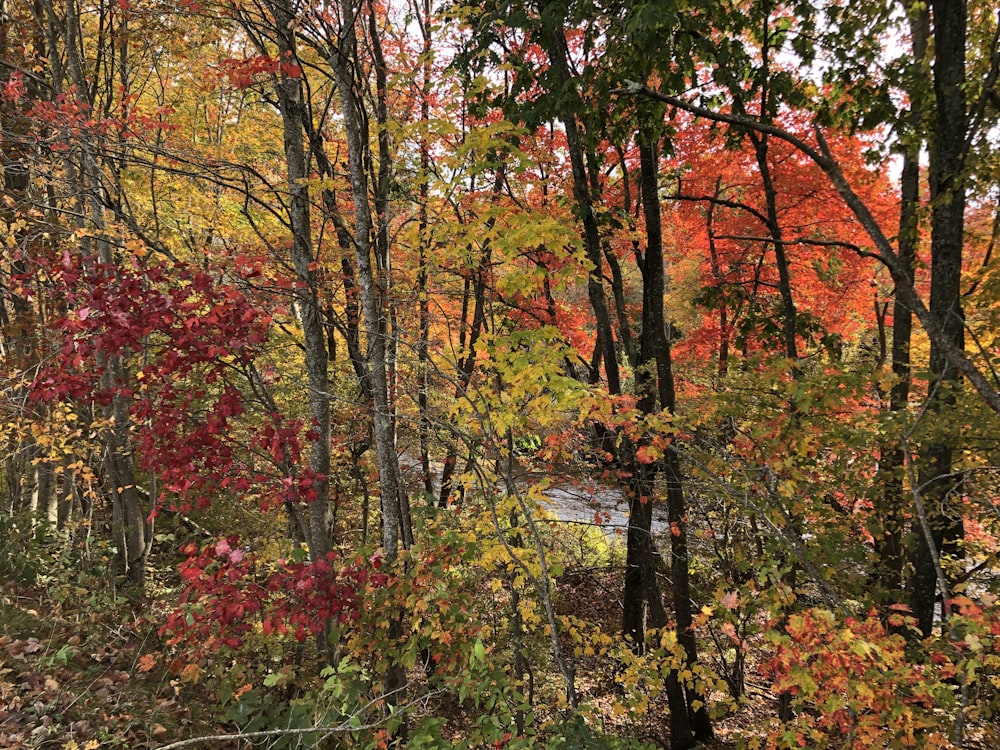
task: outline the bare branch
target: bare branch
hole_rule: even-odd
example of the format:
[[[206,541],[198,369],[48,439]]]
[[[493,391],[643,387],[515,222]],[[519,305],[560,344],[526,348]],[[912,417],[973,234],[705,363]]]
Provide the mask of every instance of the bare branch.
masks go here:
[[[215,743],[233,740],[255,740],[271,738],[311,735],[321,735],[316,739],[317,743],[324,738],[336,735],[373,730],[383,727],[385,723],[384,719],[377,722],[361,723],[358,718],[368,710],[384,703],[388,696],[380,695],[360,707],[354,715],[334,726],[320,726],[301,728],[287,728],[194,737],[159,746],[154,750],[177,750],[202,744]],[[393,707],[397,712],[416,705],[417,701],[412,701],[405,705],[398,705]],[[439,690],[422,696],[421,701],[424,701]]]
[[[777,240],[772,237],[748,235],[716,235],[716,239],[723,239],[787,245],[806,245],[824,247],[838,247],[850,250],[862,257],[878,259],[878,255],[862,249],[853,243],[843,241],[814,239],[803,237],[787,240]]]

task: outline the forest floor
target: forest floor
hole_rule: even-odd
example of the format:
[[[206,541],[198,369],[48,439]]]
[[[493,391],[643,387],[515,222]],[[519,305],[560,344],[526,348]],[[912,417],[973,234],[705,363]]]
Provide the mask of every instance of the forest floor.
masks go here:
[[[4,629],[0,641],[0,748],[40,748],[153,747],[198,723],[191,706],[198,705],[164,674],[142,669],[141,656],[147,650],[151,628],[134,615],[126,602],[119,610],[88,606],[86,594],[81,591],[75,607],[54,602],[45,590],[6,583],[0,591],[0,620]]]
[[[172,742],[235,733],[239,728],[220,699],[219,681],[194,669],[169,669],[173,655],[156,633],[164,613],[177,605],[177,572],[152,570],[148,596],[133,599],[116,588],[108,550],[97,549],[85,557],[71,555],[58,546],[8,546],[6,550],[20,553],[0,562],[12,580],[0,580],[0,750],[25,748],[51,750],[156,749]],[[616,641],[621,629],[623,556],[614,539],[584,520],[566,521],[549,522],[567,565],[555,582],[554,599],[558,615],[584,624]],[[604,735],[642,740],[653,747],[669,747],[669,712],[662,690],[649,690],[648,706],[622,712],[616,663],[602,654],[573,656],[579,700],[589,707],[588,723]],[[753,646],[746,655],[746,696],[739,706],[714,721],[715,738],[705,750],[731,750],[749,741],[761,741],[776,724],[776,702],[759,665],[763,650]],[[423,707],[431,715],[447,719],[442,735],[461,741],[475,716],[454,696],[438,695]],[[559,720],[558,711],[545,706],[560,691],[561,677],[542,655],[536,673],[536,714],[542,719]],[[982,716],[979,723],[969,727],[965,745],[968,750],[996,750],[1000,731],[991,718]],[[295,661],[291,650],[277,654],[249,654],[267,668],[253,672],[256,682]],[[266,688],[273,695],[319,681],[318,669],[306,666],[290,685]],[[718,669],[718,652],[706,627],[699,632],[704,664]],[[210,741],[197,746],[218,750],[268,748],[267,743]],[[203,664],[217,678],[235,664]],[[727,703],[724,691],[710,696],[710,703]],[[410,675],[416,686],[424,680],[422,668]],[[594,557],[599,539],[608,539],[609,545]],[[574,645],[564,637],[562,647],[572,655]],[[166,564],[170,549],[163,549],[159,558]]]
[[[166,668],[166,653],[148,614],[169,605],[170,599],[132,601],[112,589],[92,590],[70,582],[47,579],[33,585],[0,582],[0,745],[1,749],[88,750],[130,748],[151,750],[179,740],[233,733],[238,727],[226,719],[214,686],[196,674],[172,672]],[[606,656],[576,658],[576,684],[581,700],[592,708],[589,721],[605,734],[645,741],[654,747],[668,747],[668,712],[664,696],[654,696],[644,710],[624,713],[614,710],[619,690]],[[612,562],[606,565],[581,566],[563,573],[555,583],[558,614],[580,618],[608,635],[619,633],[621,617],[621,566]],[[732,750],[748,739],[760,739],[775,723],[776,701],[761,680],[756,650],[750,652],[747,665],[748,696],[739,708],[714,722],[715,738],[705,750]],[[442,697],[430,710],[447,720],[445,735],[460,740],[468,726],[469,713],[458,700]],[[1000,732],[990,720],[969,727],[964,747],[970,750],[995,750]],[[214,740],[198,746],[220,750],[266,748],[268,744]],[[560,678],[553,671],[535,676],[551,690]],[[703,637],[705,662],[712,663],[710,639]]]
[[[234,724],[224,721],[214,691],[205,684],[165,670],[155,627],[140,614],[150,602],[133,603],[123,597],[97,600],[82,588],[58,602],[47,588],[20,586],[8,582],[0,587],[0,748],[41,748],[52,750],[111,748],[155,748],[176,740],[234,732]],[[643,715],[616,716],[612,709],[616,687],[606,664],[594,658],[577,661],[578,687],[582,698],[595,708],[595,719],[606,733],[645,740],[665,748],[668,739],[667,710],[664,699],[655,698]],[[607,567],[568,573],[557,582],[561,613],[584,618],[612,634],[620,627],[620,570]],[[708,746],[717,749],[734,747],[731,734],[742,726],[761,721],[761,712],[772,713],[772,707],[764,701],[748,715],[745,710],[716,724],[717,740]],[[461,736],[463,711],[457,704],[448,725],[455,736]],[[237,747],[237,743],[216,743],[213,748]]]

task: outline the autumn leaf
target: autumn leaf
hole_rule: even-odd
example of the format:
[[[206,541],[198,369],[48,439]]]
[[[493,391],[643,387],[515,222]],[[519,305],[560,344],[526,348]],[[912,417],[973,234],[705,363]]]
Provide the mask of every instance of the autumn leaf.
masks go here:
[[[189,663],[182,669],[180,677],[182,682],[191,683],[193,684],[199,681],[201,673],[201,667],[196,663]]]
[[[651,446],[643,445],[636,450],[636,458],[640,464],[648,465],[654,462],[659,458],[658,451]]]
[[[137,661],[137,668],[139,672],[147,673],[153,669],[156,664],[157,660],[155,656],[151,654],[145,654]]]

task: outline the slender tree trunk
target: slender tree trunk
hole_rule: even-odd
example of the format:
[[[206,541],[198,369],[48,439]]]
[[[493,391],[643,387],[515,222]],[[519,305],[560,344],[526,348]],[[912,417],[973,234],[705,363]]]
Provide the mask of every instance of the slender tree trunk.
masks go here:
[[[417,397],[419,417],[419,450],[424,493],[427,498],[434,498],[434,482],[431,470],[429,447],[432,427],[428,399],[430,371],[429,345],[430,331],[430,301],[428,285],[429,246],[430,242],[428,207],[430,196],[430,149],[428,135],[430,124],[430,98],[432,87],[432,21],[430,0],[419,0],[419,7],[415,7],[423,41],[422,50],[420,120],[423,131],[420,141],[419,203],[418,214],[419,248],[417,282],[418,321],[419,325],[417,349],[418,371]]]
[[[782,322],[783,352],[792,362],[793,374],[798,372],[797,327],[797,311],[794,301],[790,276],[790,270],[783,233],[777,209],[777,190],[774,185],[768,158],[768,139],[766,134],[759,134],[751,131],[748,135],[753,145],[764,191],[768,233],[774,248],[776,266],[779,278],[779,290],[782,306]]]
[[[905,560],[904,537],[906,506],[904,491],[904,451],[897,438],[883,447],[877,487],[881,490],[879,516],[882,520],[882,534],[874,541],[877,558],[876,575],[880,588],[888,594],[892,601],[898,601],[903,593]],[[907,283],[912,284],[918,238],[918,210],[920,203],[920,144],[913,144],[903,154],[900,190],[900,221],[898,251],[900,263],[910,274]],[[893,327],[891,354],[891,365],[895,380],[889,392],[889,411],[892,416],[908,410],[911,382],[910,353],[913,313],[897,293],[893,303]],[[920,11],[908,7],[914,72],[926,58],[930,31],[929,12],[926,7]],[[915,133],[920,132],[922,111],[915,102],[908,118]]]
[[[339,330],[347,345],[349,359],[356,376],[364,403],[372,402],[370,376],[365,355],[361,352],[360,313],[356,276],[352,262],[354,251],[353,239],[340,210],[336,190],[330,187],[322,187],[321,198],[325,221],[333,222],[340,254],[341,276],[344,292],[344,317],[338,326],[333,310],[332,293],[326,301],[326,307],[323,313],[326,330],[328,363],[335,360],[336,340],[335,331]],[[303,106],[300,112],[309,147],[309,152],[315,161],[316,169],[321,180],[329,182],[335,178],[334,166],[327,155],[325,141],[311,118],[311,112]]]
[[[374,227],[372,248],[376,262],[376,278],[381,316],[379,334],[385,362],[387,398],[386,410],[392,447],[391,455],[384,468],[394,472],[395,498],[402,545],[408,549],[413,543],[412,520],[408,495],[402,485],[396,444],[397,434],[396,427],[397,355],[399,328],[396,304],[392,289],[393,284],[389,232],[389,216],[388,211],[392,157],[391,157],[388,110],[387,67],[383,52],[375,3],[371,0],[366,0],[368,27],[368,44],[372,59],[371,67],[375,80],[374,112],[377,131],[377,168],[374,180],[374,215],[369,212],[369,225]],[[355,99],[358,114],[364,112],[364,97],[359,96]],[[364,162],[371,163],[373,158],[366,142],[357,144],[368,151]],[[352,184],[355,188],[355,202],[358,198],[352,162]],[[354,66],[359,66],[355,40]],[[380,478],[385,489],[385,485],[380,461]],[[352,136],[348,133],[348,146],[350,151]],[[358,93],[358,89],[352,87],[353,92]],[[342,100],[344,90],[340,88]]]
[[[600,236],[586,163],[583,136],[575,114],[571,112],[560,118],[564,127],[571,166],[573,191],[578,217],[582,224],[585,253],[593,267],[588,276],[588,296],[595,318],[597,333],[597,345],[604,363],[608,390],[612,395],[621,395],[621,383],[611,317],[604,288],[603,273],[604,260]],[[551,64],[556,71],[557,78],[564,87],[569,87],[572,79],[563,28],[550,28],[543,41]]]
[[[283,127],[283,141],[288,183],[288,217],[292,238],[290,253],[298,283],[295,290],[295,311],[302,327],[308,390],[306,395],[313,434],[309,442],[309,468],[312,474],[315,497],[309,504],[308,546],[313,559],[323,558],[331,547],[329,495],[330,453],[330,417],[327,338],[318,291],[311,223],[311,213],[303,121],[306,116],[301,76],[292,76],[284,67],[277,73],[276,90]],[[299,59],[294,28],[296,17],[291,3],[285,0],[268,3],[274,19],[275,40],[280,59],[291,62]]]
[[[57,528],[61,530],[71,521],[76,503],[78,492],[76,485],[76,477],[70,466],[72,462],[68,456],[63,462],[63,470],[60,476],[61,484],[58,499],[56,523]]]
[[[604,253],[611,276],[611,289],[615,307],[622,348],[629,364],[635,367],[641,358],[631,330],[625,298],[625,284],[620,264],[611,247],[605,242]]]
[[[766,223],[770,239],[774,246],[775,260],[779,278],[779,290],[782,306],[782,333],[783,353],[790,363],[790,375],[796,379],[801,378],[797,342],[797,311],[792,290],[788,257],[777,206],[778,193],[774,183],[769,160],[769,135],[751,130],[747,134],[753,146],[764,192]],[[774,115],[774,105],[770,90],[771,60],[770,31],[769,24],[771,5],[767,2],[762,33],[762,63],[760,71],[760,115],[762,120],[770,122]],[[787,722],[793,719],[792,694],[786,690],[779,695],[778,714],[780,721]],[[797,582],[797,566],[793,563],[781,580],[794,592]],[[789,426],[793,431],[800,416],[798,405],[791,398],[788,405],[790,417]],[[793,534],[798,524],[798,519],[789,514]],[[787,624],[787,612],[780,627],[784,630]]]
[[[107,446],[106,467],[110,474],[111,494],[114,504],[120,508],[123,530],[120,542],[124,542],[124,547],[119,549],[119,555],[129,582],[141,589],[145,585],[147,554],[147,516],[149,511],[139,492],[130,437],[131,423],[129,412],[129,402],[121,393],[127,381],[124,367],[119,357],[111,355],[106,364],[108,371],[107,379],[113,390],[112,405],[104,411],[114,419]]]
[[[668,325],[663,306],[665,280],[658,176],[659,172],[658,139],[651,134],[643,134],[640,141],[641,191],[647,238],[647,247],[643,265],[643,328],[641,346],[642,371],[647,369],[646,363],[654,362],[657,379],[655,398],[640,391],[640,408],[654,405],[657,398],[661,409],[673,414],[677,408]],[[663,463],[666,485],[668,519],[670,526],[671,557],[670,566],[674,609],[679,644],[683,647],[688,668],[693,668],[698,662],[698,648],[693,626],[693,616],[690,583],[690,560],[688,551],[686,502],[679,454],[672,443],[666,447]],[[683,692],[690,730],[698,741],[710,740],[713,733],[705,705],[705,697],[686,687]],[[693,707],[696,700],[702,704],[699,708]]]
[[[390,291],[378,274],[379,269],[388,269],[388,242],[386,237],[379,239],[370,204],[368,173],[366,167],[371,161],[365,117],[366,103],[355,73],[362,66],[358,51],[357,29],[361,20],[352,0],[339,0],[340,24],[334,48],[330,49],[328,60],[339,94],[348,149],[348,169],[355,216],[355,263],[363,324],[368,348],[367,356],[372,396],[372,418],[381,495],[382,527],[382,545],[385,562],[391,565],[397,559],[401,545],[407,541],[411,532],[404,525],[406,508],[401,495],[400,478],[389,386],[389,351],[387,339],[388,305],[385,297]],[[389,706],[402,702],[405,688],[405,670],[394,658],[387,667],[384,688]],[[386,613],[390,620],[390,636],[395,642],[403,639],[399,613]],[[380,159],[388,159],[388,152],[380,152]],[[379,166],[388,170],[388,164]]]
[[[875,539],[876,565],[876,577],[880,588],[895,602],[902,593],[905,556],[903,536],[905,526],[904,473],[904,453],[897,439],[883,445],[876,484],[880,492],[878,512],[883,532]],[[912,313],[897,295],[893,303],[893,315],[891,365],[895,380],[889,392],[889,414],[894,415],[902,414],[908,408],[911,378],[910,369],[910,344],[912,328]],[[912,269],[915,261],[916,229],[916,209],[919,204],[919,166],[917,153],[908,152],[904,157],[901,181],[901,212],[899,250],[900,260]]]
[[[13,101],[0,100],[0,166],[3,170],[3,195],[7,201],[0,205],[0,220],[7,236],[24,254],[20,257],[13,253],[3,253],[7,268],[0,267],[0,361],[11,374],[30,373],[38,359],[37,350],[38,321],[33,306],[17,289],[14,280],[24,275],[28,268],[23,250],[27,237],[21,223],[28,214],[31,176],[27,139],[28,124],[25,114]],[[31,501],[25,494],[32,488],[32,462],[38,452],[35,442],[30,435],[21,436],[11,429],[5,442],[2,474],[5,480],[5,504],[11,513],[30,506]],[[5,17],[0,23],[0,60],[14,59],[8,46],[11,21]],[[5,397],[12,405],[23,401],[23,387],[12,382],[12,392]],[[0,84],[6,83],[10,76],[6,67],[0,67]],[[44,54],[44,46],[38,53]]]
[[[714,200],[709,202],[706,213],[706,230],[713,278],[718,285],[719,295],[717,299],[719,322],[718,374],[722,379],[727,375],[730,344],[729,315],[729,309],[723,284],[725,280],[721,267],[716,244],[715,223],[716,201],[721,197],[722,181],[721,175],[717,180],[714,190]]]
[[[368,177],[365,165],[369,158],[366,130],[362,121],[365,103],[354,76],[358,55],[356,29],[358,18],[351,0],[341,0],[341,23],[338,48],[332,52],[328,61],[334,74],[342,105],[345,133],[348,144],[348,162],[355,216],[355,263],[363,324],[367,340],[373,404],[373,424],[380,481],[383,522],[383,550],[388,562],[395,561],[400,546],[401,522],[399,495],[399,472],[392,415],[389,400],[385,306],[380,295],[389,291],[379,288],[373,257],[374,226],[369,202]]]
[[[931,257],[930,313],[941,327],[943,342],[932,338],[929,365],[932,377],[925,419],[931,420],[948,410],[954,403],[961,376],[948,362],[945,350],[949,345],[960,351],[964,348],[964,320],[961,308],[961,273],[966,189],[962,163],[966,149],[968,120],[965,95],[966,4],[964,0],[936,0],[931,3],[933,19],[934,58],[933,70],[935,107],[933,128],[930,139]],[[956,482],[952,475],[955,434],[931,424],[931,433],[921,450],[920,481],[927,506],[936,510],[929,520],[934,551],[923,534],[918,534],[912,561],[913,573],[910,583],[910,603],[921,630],[926,635],[932,631],[935,596],[937,585],[934,557],[960,554],[960,542],[964,533]]]
[[[106,434],[104,462],[109,493],[113,504],[113,517],[118,520],[117,543],[120,566],[131,584],[140,589],[144,586],[148,551],[147,504],[140,495],[131,438],[130,398],[124,395],[128,387],[128,369],[120,354],[111,352],[102,362],[104,373],[102,385],[111,395],[111,402],[103,408],[104,417],[112,423]],[[97,240],[83,240],[85,252],[96,251],[97,259],[109,268],[117,264],[111,245],[103,236],[106,231],[105,210],[101,197],[104,193],[98,155],[98,145],[87,136],[80,140],[77,165],[66,159],[67,173],[78,182],[78,224],[97,234]],[[66,0],[61,18],[50,1],[42,3],[50,28],[50,41],[59,38],[56,30],[61,24],[67,73],[81,104],[91,110],[94,105],[94,90],[86,74],[82,57],[80,8],[74,0]],[[53,61],[53,96],[60,94],[54,82],[63,80],[63,73],[58,61]],[[129,62],[122,58],[117,64],[126,68]],[[50,50],[50,61],[59,56]],[[127,29],[118,28],[116,33],[127,33]]]

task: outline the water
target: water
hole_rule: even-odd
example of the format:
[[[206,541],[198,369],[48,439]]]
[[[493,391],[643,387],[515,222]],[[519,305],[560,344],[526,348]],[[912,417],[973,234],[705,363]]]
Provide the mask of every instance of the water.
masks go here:
[[[545,510],[552,514],[557,520],[572,523],[599,525],[610,539],[624,538],[628,523],[628,507],[625,498],[620,490],[594,485],[567,485],[547,489],[544,493],[547,499]],[[665,534],[669,527],[665,508],[654,506],[652,528],[654,534]]]

